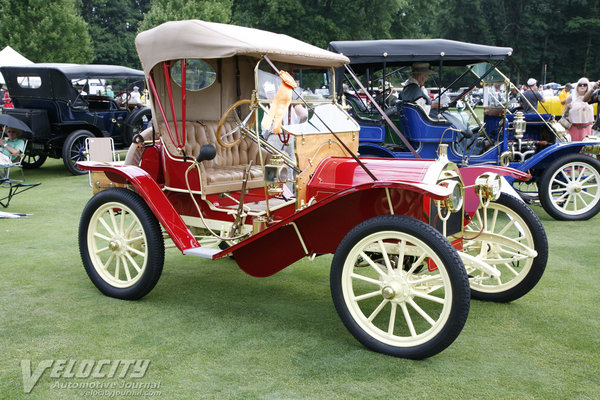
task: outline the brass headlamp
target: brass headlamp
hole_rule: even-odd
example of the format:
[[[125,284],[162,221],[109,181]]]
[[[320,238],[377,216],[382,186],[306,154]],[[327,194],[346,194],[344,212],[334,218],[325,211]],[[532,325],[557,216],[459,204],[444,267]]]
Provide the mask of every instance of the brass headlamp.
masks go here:
[[[462,208],[463,202],[463,190],[461,182],[457,180],[448,179],[443,181],[439,182],[439,185],[445,187],[449,188],[452,194],[445,199],[440,201],[439,206],[452,212],[458,211]]]
[[[523,112],[520,111],[515,114],[515,118],[513,122],[513,126],[515,133],[515,138],[518,139],[522,139],[526,130],[526,123]]]
[[[499,175],[495,173],[490,172],[486,172],[481,175],[476,179],[475,184],[475,190],[478,195],[484,200],[493,201],[497,200],[501,194],[501,179]]]

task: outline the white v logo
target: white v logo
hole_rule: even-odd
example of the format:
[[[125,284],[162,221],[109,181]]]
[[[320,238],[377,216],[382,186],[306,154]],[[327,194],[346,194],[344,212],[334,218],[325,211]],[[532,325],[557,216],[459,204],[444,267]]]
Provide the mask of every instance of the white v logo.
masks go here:
[[[30,393],[39,380],[42,375],[46,370],[52,366],[54,360],[44,360],[39,363],[36,369],[32,375],[31,370],[31,360],[21,360],[21,365],[24,389],[24,393]]]

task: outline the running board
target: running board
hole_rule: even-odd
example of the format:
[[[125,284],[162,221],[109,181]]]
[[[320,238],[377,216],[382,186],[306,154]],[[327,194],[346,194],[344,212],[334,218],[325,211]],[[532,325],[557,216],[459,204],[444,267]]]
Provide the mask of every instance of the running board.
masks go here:
[[[189,255],[196,256],[204,258],[213,259],[213,256],[218,253],[222,251],[223,250],[205,247],[193,247],[195,248],[190,248],[182,251],[184,255]]]

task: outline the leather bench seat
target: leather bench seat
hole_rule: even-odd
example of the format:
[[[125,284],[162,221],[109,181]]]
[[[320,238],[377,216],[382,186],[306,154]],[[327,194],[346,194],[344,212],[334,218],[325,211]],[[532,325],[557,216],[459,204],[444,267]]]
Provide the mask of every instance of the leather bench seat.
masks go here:
[[[212,161],[205,161],[200,164],[200,169],[203,194],[219,193],[229,191],[241,190],[244,173],[247,166],[252,160],[252,165],[246,187],[248,189],[262,187],[264,183],[262,169],[260,164],[259,149],[258,145],[246,137],[239,144],[232,147],[226,147],[220,146],[216,139],[216,130],[219,122],[213,121],[192,122],[188,121],[186,125],[186,142],[183,149],[187,155],[196,158],[202,146],[209,143],[215,146],[217,155]],[[164,123],[159,123],[160,134],[170,154],[177,159],[181,158],[170,138]],[[233,122],[225,122],[223,129],[228,132],[236,126]],[[263,157],[266,162],[270,159],[269,154],[263,151]],[[178,130],[181,135],[182,124],[178,121]],[[175,133],[173,124],[171,124],[171,131]]]

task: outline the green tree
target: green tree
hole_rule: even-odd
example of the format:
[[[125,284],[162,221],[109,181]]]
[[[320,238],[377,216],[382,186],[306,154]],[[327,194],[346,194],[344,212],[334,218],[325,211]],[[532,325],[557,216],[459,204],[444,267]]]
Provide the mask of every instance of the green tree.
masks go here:
[[[34,62],[62,62],[89,63],[93,57],[93,53],[90,36],[88,32],[86,23],[77,12],[81,4],[78,0],[0,0],[0,43],[9,45]]]
[[[481,0],[473,2],[462,0],[447,0],[446,5],[440,12],[439,19],[445,22],[434,26],[434,35],[446,38],[484,44],[512,47],[514,59],[519,68],[513,67],[509,62],[502,69],[509,72],[513,81],[522,82],[529,77],[534,77],[541,81],[572,82],[583,76],[600,76],[600,54],[596,49],[600,48],[600,38],[597,34],[600,29],[600,5],[597,0],[540,0],[533,2],[522,0]]]
[[[390,38],[393,26],[398,22],[399,14],[403,8],[408,8],[409,0],[349,0],[345,1],[323,0],[234,0],[232,21],[236,24],[287,34],[299,39],[321,47],[326,47],[331,40],[353,40]]]
[[[112,64],[140,68],[140,63],[136,52],[134,40],[141,21],[150,8],[150,0],[83,0],[82,7],[82,16],[88,23],[94,49],[94,57],[92,62],[98,64]]]
[[[146,14],[143,21],[140,26],[139,31],[146,30],[168,21],[192,19],[197,19],[214,22],[229,23],[231,20],[231,11],[233,0],[153,0],[150,11]]]

